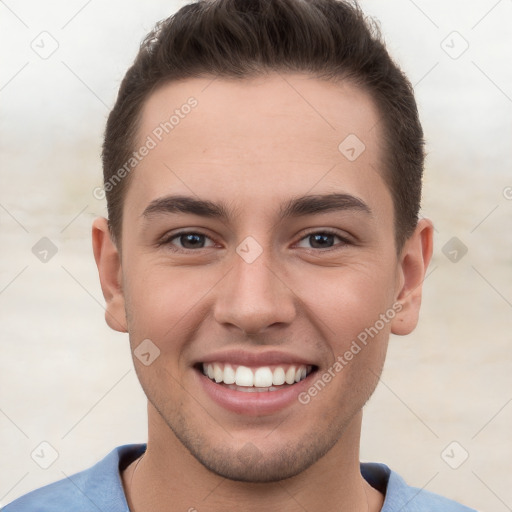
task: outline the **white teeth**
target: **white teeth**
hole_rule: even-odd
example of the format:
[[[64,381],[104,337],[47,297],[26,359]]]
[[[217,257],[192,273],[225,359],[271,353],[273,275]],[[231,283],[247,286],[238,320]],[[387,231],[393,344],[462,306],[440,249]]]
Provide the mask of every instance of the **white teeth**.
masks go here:
[[[239,366],[236,371],[235,376],[235,382],[237,386],[254,386],[254,376],[252,371],[248,368],[244,366]]]
[[[280,387],[271,386],[269,387],[250,387],[231,385],[227,385],[228,388],[238,391],[246,392],[251,393],[255,393],[268,392],[277,391],[281,389]]]
[[[267,387],[272,386],[273,380],[273,375],[269,367],[261,367],[256,370],[254,374],[254,387]]]
[[[285,377],[285,380],[287,384],[293,384],[295,381],[295,368],[296,367],[292,366],[287,370]]]
[[[230,364],[225,364],[224,367],[224,376],[223,380],[225,384],[234,384],[236,379],[235,378],[235,372]]]
[[[285,383],[285,373],[283,368],[281,367],[277,367],[274,371],[273,373],[272,382],[273,385],[281,385]]]
[[[295,375],[295,382],[299,382],[299,381],[304,379],[306,375],[306,369],[303,367],[298,368]]]
[[[312,366],[300,365],[294,365],[276,366],[273,370],[267,366],[256,368],[250,368],[242,365],[237,366],[235,370],[231,364],[216,363],[204,363],[202,366],[204,374],[217,383],[224,383],[234,389],[234,385],[242,387],[272,390],[279,389],[272,386],[291,385],[305,379]]]
[[[223,381],[223,377],[224,377],[222,368],[216,363],[215,362],[213,366],[214,374],[214,378],[217,383]]]

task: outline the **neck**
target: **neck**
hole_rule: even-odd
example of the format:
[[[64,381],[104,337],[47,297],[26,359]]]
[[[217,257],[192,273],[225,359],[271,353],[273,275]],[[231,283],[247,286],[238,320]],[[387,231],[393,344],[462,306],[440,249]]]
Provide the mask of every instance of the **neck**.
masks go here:
[[[145,454],[128,466],[122,475],[123,482],[130,510],[134,512],[149,510],[156,512],[195,511],[224,512],[228,510],[243,510],[249,512],[259,512],[263,509],[271,511],[298,512],[321,509],[325,512],[347,510],[358,512],[376,512],[382,509],[383,496],[362,479],[359,464],[359,442],[362,414],[357,414],[346,428],[338,442],[330,451],[311,466],[296,476],[275,482],[263,483],[240,482],[223,478],[204,467],[181,443],[154,410],[150,406],[149,439]]]

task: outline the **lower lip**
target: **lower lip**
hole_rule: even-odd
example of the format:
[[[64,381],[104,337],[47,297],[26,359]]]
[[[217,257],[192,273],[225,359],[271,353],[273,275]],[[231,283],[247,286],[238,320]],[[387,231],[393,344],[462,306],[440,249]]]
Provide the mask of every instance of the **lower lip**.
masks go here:
[[[310,378],[317,372],[312,372],[302,381],[275,391],[251,392],[246,392],[234,390],[222,385],[217,384],[206,376],[200,370],[195,370],[201,384],[206,393],[215,403],[228,410],[238,414],[242,414],[253,416],[269,415],[277,412],[294,403],[299,403],[298,395],[309,387],[310,383]]]

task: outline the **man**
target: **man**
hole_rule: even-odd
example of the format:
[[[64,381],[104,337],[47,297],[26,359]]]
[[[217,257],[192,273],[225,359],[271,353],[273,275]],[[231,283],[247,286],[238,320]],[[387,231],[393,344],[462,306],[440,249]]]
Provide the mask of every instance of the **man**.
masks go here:
[[[423,136],[411,87],[357,7],[333,0],[209,0],[187,5],[149,34],[123,82],[107,124],[103,149],[104,183],[110,218],[94,220],[93,247],[106,305],[106,321],[111,328],[128,333],[137,375],[148,398],[149,443],[118,447],[93,468],[31,493],[7,506],[4,511],[236,511],[470,511],[464,506],[410,486],[384,464],[359,464],[359,444],[363,407],[378,383],[390,333],[406,335],[416,327],[420,305],[422,284],[432,253],[432,222],[418,218],[423,164]]]

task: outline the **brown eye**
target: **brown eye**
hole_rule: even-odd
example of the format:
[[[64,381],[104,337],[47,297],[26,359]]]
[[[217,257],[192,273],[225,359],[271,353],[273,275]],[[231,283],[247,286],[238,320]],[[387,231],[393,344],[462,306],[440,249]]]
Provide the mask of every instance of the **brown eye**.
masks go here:
[[[180,232],[169,237],[161,243],[162,245],[171,246],[172,249],[177,251],[184,250],[193,250],[202,249],[207,247],[211,247],[214,243],[210,238],[203,234],[198,232]],[[210,245],[206,245],[207,241],[213,242]]]
[[[304,247],[310,249],[335,249],[339,246],[340,247],[350,243],[347,239],[343,237],[336,233],[329,231],[318,231],[307,234],[304,238],[299,242],[299,246]],[[300,245],[302,242],[305,242],[309,245],[307,246]],[[341,243],[335,243],[337,238]]]

